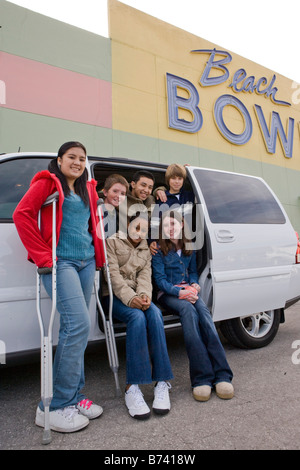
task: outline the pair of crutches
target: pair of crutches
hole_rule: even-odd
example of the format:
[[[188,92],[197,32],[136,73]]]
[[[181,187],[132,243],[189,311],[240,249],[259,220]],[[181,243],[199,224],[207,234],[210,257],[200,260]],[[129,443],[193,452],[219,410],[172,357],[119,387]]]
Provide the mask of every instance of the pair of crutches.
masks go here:
[[[50,417],[50,406],[53,395],[53,377],[52,373],[53,353],[53,345],[52,332],[56,309],[56,207],[58,199],[58,191],[47,198],[42,208],[52,205],[52,268],[37,268],[37,311],[41,335],[41,397],[44,408],[44,430],[42,440],[43,445],[51,443]],[[95,276],[95,293],[97,305],[102,318],[110,367],[115,377],[116,389],[116,395],[120,396],[121,392],[119,384],[118,373],[119,364],[113,326],[112,313],[112,308],[113,296],[108,263],[103,222],[102,204],[103,200],[99,199],[97,207],[101,237],[105,259],[103,267],[106,272],[107,281],[109,293],[109,310],[106,317],[99,298],[99,286]],[[48,327],[46,328],[41,309],[41,275],[52,273],[52,305]],[[38,225],[41,229],[41,209],[38,215]]]

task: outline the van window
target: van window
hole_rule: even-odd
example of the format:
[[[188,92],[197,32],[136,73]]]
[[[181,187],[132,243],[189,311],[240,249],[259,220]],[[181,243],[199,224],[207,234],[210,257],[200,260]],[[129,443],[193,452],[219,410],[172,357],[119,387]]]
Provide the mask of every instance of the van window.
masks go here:
[[[240,175],[207,170],[195,169],[194,173],[204,197],[210,219],[212,223],[242,224],[284,224],[286,221],[279,205],[263,182],[258,179]]]
[[[50,159],[46,158],[19,158],[11,160],[7,160],[0,163],[0,222],[4,222],[11,221],[14,210],[21,199],[27,190],[34,175],[39,171],[47,169]]]

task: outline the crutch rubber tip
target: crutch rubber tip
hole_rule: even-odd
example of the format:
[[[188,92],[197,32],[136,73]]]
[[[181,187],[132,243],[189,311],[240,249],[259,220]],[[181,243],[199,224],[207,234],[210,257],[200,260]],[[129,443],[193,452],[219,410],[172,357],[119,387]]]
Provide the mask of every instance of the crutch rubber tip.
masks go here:
[[[116,397],[121,397],[122,395],[121,389],[119,388],[117,389],[116,390]]]
[[[49,430],[45,430],[43,434],[42,443],[43,445],[47,445],[47,444],[51,443],[52,438],[51,435],[51,431]]]

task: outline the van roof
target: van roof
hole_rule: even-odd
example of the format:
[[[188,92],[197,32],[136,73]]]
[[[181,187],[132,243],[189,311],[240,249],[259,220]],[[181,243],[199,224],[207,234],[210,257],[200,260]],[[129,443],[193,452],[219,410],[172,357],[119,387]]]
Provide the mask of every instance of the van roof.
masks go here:
[[[88,155],[88,159],[89,163],[97,161],[102,162],[130,165],[141,167],[150,167],[165,170],[168,165],[163,163],[146,161],[142,160],[138,160],[122,157],[102,156],[98,156]],[[9,159],[14,158],[30,157],[49,158],[55,158],[57,155],[57,153],[49,152],[17,152],[13,153],[4,153],[0,154],[0,161]]]

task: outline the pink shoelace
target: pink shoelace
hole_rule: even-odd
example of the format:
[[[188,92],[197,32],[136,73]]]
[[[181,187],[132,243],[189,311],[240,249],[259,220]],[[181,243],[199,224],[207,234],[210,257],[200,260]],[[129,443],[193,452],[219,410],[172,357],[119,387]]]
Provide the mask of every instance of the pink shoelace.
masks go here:
[[[93,403],[91,400],[85,399],[83,400],[81,400],[78,404],[78,406],[80,406],[87,409],[88,410]]]

